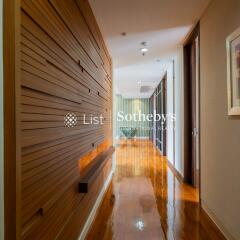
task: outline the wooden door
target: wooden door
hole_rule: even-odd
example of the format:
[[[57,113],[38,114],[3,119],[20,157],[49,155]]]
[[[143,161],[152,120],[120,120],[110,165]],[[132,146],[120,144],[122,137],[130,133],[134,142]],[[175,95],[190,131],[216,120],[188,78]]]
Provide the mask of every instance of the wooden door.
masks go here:
[[[193,41],[192,45],[191,46],[190,73],[191,81],[190,80],[191,86],[190,90],[191,90],[190,94],[191,102],[190,100],[191,110],[191,135],[192,133],[191,139],[191,143],[192,147],[191,156],[192,160],[191,165],[192,185],[196,187],[197,185],[197,181],[196,177],[197,173],[196,174],[197,152],[197,133],[198,135],[197,127],[197,123],[196,118],[197,120],[196,103],[197,103],[196,98],[196,50],[196,41]]]
[[[199,129],[199,91],[199,41],[199,26],[198,24],[190,36],[184,47],[184,180],[195,187],[198,187],[199,181],[199,133],[198,135]]]

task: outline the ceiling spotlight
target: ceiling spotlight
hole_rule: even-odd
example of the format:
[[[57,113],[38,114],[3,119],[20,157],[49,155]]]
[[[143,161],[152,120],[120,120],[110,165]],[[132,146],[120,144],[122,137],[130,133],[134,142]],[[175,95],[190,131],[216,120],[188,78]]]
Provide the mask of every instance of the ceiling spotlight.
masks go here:
[[[146,53],[148,50],[148,48],[141,48],[141,52],[144,53]]]
[[[143,46],[140,50],[143,56],[145,56],[146,52],[148,52],[147,43],[146,42],[142,42],[141,45]]]
[[[140,49],[143,56],[145,56],[148,51],[148,48],[142,48]]]

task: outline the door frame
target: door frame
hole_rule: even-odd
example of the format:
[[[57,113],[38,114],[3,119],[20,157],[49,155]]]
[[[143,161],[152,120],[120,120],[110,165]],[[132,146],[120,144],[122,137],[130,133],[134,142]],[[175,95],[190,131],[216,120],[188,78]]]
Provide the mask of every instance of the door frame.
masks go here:
[[[154,93],[154,105],[155,103],[153,110],[155,110],[157,114],[162,114],[166,115],[167,113],[167,72],[166,72],[161,79]],[[155,146],[159,149],[161,155],[166,156],[167,156],[167,133],[166,126],[167,128],[167,123],[165,120],[164,125],[164,130],[160,131],[158,128],[161,123],[157,122],[153,123],[155,124],[155,137],[156,137],[154,142]],[[159,90],[160,85],[163,85],[164,89]],[[162,101],[159,103],[158,101],[160,96]],[[159,136],[162,140],[161,142],[159,138]],[[160,143],[160,148],[159,146]]]
[[[4,239],[20,239],[20,200],[21,198],[19,190],[21,181],[20,176],[21,169],[20,160],[20,144],[19,140],[20,136],[20,127],[19,123],[20,113],[20,38],[20,0],[3,0],[3,61],[4,107],[4,182]]]
[[[162,112],[163,110],[162,115],[163,113],[166,117],[167,111],[167,73],[166,73],[163,78],[161,82],[163,82],[163,85],[164,89],[162,89],[162,99],[163,97],[162,106]],[[162,152],[163,156],[167,156],[167,122],[165,121],[164,125],[164,129],[162,133],[162,145],[163,143],[162,149],[163,147]]]
[[[201,167],[200,169],[201,164],[200,155],[200,23],[197,23],[193,30],[186,41],[184,45],[183,51],[184,65],[184,181],[191,184],[200,189],[201,189],[200,183]],[[192,166],[193,162],[192,155],[192,130],[188,127],[191,126],[191,117],[192,116],[190,100],[191,98],[191,79],[190,75],[191,71],[190,63],[191,57],[191,52],[190,48],[195,39],[198,39],[197,44],[197,48],[196,65],[197,69],[196,78],[196,116],[197,132],[198,130],[197,136],[196,159],[196,163],[193,164],[197,167],[194,168],[195,174],[192,173]],[[195,175],[195,179],[193,179],[194,174]]]

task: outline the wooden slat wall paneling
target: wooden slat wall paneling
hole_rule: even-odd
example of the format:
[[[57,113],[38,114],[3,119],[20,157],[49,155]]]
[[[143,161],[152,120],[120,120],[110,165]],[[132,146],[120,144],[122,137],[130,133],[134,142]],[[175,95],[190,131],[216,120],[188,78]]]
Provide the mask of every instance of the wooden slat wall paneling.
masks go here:
[[[20,239],[76,239],[79,234],[110,171],[112,165],[110,156],[101,166],[96,172],[87,193],[79,193],[78,186],[83,173],[105,152],[112,146],[112,63],[103,39],[88,2],[75,0],[21,0],[20,52],[21,90],[20,106],[21,152],[21,187],[20,191],[21,195],[20,207],[21,211]],[[82,122],[86,113],[86,120],[90,122],[91,116],[103,115],[104,125],[86,125]],[[78,124],[71,128],[65,127],[64,118],[69,113],[73,113],[77,116]]]
[[[111,62],[110,57],[108,53],[107,49],[103,40],[101,36],[101,33],[98,27],[97,23],[90,6],[87,0],[76,0],[78,6],[92,34],[99,47],[99,50],[103,59],[103,63],[106,68],[108,71],[109,76],[111,76],[111,66],[110,68]],[[106,63],[110,63],[109,64],[105,66]]]
[[[110,173],[109,172],[112,166],[112,162],[110,160],[105,166],[104,170],[100,173],[91,187],[90,192],[84,196],[82,200],[82,204],[80,204],[67,223],[65,229],[64,227],[59,236],[59,240],[73,239],[77,239],[77,238],[79,234],[78,227],[83,228],[83,225],[86,220],[87,217],[90,210],[91,210],[95,200],[94,196],[99,194],[101,188],[102,188],[104,181],[106,177],[106,173]],[[79,221],[80,223],[77,222]]]

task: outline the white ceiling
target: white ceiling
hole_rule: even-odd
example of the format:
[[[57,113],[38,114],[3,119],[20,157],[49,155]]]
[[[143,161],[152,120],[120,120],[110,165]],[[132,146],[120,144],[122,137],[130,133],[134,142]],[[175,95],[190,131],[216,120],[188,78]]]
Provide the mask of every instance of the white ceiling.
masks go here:
[[[210,0],[90,0],[90,3],[99,25],[113,60],[115,85],[119,93],[126,97],[132,98],[137,97],[149,97],[152,93],[152,91],[148,93],[140,93],[140,85],[147,85],[154,89],[160,81],[166,67],[166,61],[169,61],[176,51],[180,46],[192,27],[198,20],[209,3]],[[146,41],[149,50],[144,58],[140,52],[141,42]],[[126,36],[121,35],[122,32],[126,32]],[[158,58],[162,62],[155,62]],[[137,83],[141,80],[141,84]]]
[[[158,84],[160,80],[164,75],[169,63],[170,62],[161,62],[161,63],[149,61],[149,62],[140,63],[135,65],[131,65],[118,68],[115,68],[114,73],[114,79],[116,83],[116,93],[121,95],[125,98],[149,98],[152,94]],[[150,91],[145,93],[141,93],[140,90],[141,86],[150,86]]]

